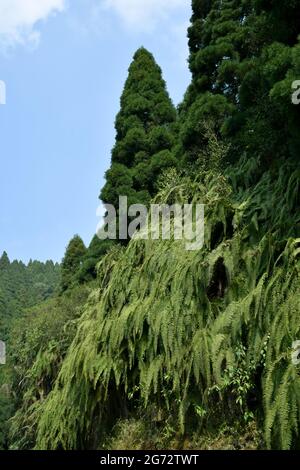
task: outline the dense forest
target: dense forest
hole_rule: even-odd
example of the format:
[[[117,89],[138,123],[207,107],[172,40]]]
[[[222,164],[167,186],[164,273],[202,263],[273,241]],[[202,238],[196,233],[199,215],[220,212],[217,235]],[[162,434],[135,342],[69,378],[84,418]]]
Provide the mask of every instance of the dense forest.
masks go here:
[[[44,301],[58,292],[60,281],[60,266],[50,261],[43,263],[36,261],[30,261],[27,266],[24,263],[16,261],[10,262],[7,254],[5,251],[0,258],[0,334],[1,338],[5,339],[10,328],[9,324],[12,319],[21,316],[24,309],[35,305]]]
[[[1,335],[7,342],[7,366],[0,366],[1,406],[0,447],[15,449],[300,449],[300,366],[291,360],[294,342],[300,340],[300,105],[292,104],[293,82],[300,79],[300,0],[193,0],[191,23],[188,30],[189,63],[192,79],[181,104],[176,109],[170,98],[161,71],[152,54],[143,47],[137,51],[130,66],[115,124],[116,140],[105,184],[99,196],[103,203],[117,206],[119,195],[127,196],[130,204],[205,204],[205,240],[202,250],[187,251],[183,239],[160,240],[102,241],[95,236],[87,248],[77,234],[70,242],[61,265],[11,262],[5,253],[0,260],[0,307]]]
[[[50,261],[43,263],[36,261],[30,261],[27,266],[24,263],[16,261],[10,262],[7,254],[5,251],[0,258],[0,340],[7,341],[8,351],[9,357],[13,353],[11,346],[12,331],[13,325],[19,321],[23,322],[27,311],[44,302],[58,294],[60,285],[61,269],[59,265]],[[10,359],[8,364],[0,366],[0,448],[4,448],[7,443],[7,439],[8,425],[7,421],[14,409],[14,395],[11,385],[13,369],[14,364]]]

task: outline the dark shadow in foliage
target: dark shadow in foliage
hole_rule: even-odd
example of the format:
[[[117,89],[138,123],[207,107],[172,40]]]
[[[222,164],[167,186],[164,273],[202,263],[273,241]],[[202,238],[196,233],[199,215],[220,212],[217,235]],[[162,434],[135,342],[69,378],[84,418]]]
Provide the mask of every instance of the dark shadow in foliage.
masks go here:
[[[215,264],[213,274],[209,285],[207,289],[207,295],[210,301],[219,298],[223,298],[225,295],[226,289],[228,286],[228,281],[227,277],[226,268],[224,264],[224,258],[219,258]]]
[[[106,255],[109,250],[117,243],[113,240],[101,240],[95,235],[92,240],[86,252],[86,254],[83,260],[81,268],[78,274],[78,278],[80,283],[85,283],[97,278],[97,265],[100,261],[102,257]]]

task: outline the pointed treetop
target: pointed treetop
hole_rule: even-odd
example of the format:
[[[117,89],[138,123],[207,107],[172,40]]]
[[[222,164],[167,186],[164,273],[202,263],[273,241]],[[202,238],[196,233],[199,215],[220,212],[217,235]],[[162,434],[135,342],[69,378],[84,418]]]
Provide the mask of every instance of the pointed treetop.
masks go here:
[[[133,60],[130,65],[128,71],[128,77],[126,81],[124,90],[121,99],[121,107],[124,100],[128,94],[139,93],[142,98],[151,100],[155,99],[155,95],[162,93],[163,95],[160,99],[168,100],[171,106],[172,106],[171,100],[168,94],[165,81],[163,80],[162,71],[158,64],[156,62],[153,54],[143,47],[141,47],[134,53]],[[173,121],[174,119],[174,113],[173,115]]]
[[[112,164],[106,175],[106,183],[101,193],[102,202],[118,205],[119,195],[127,196],[130,204],[141,203],[146,204],[155,193],[157,179],[164,168],[177,165],[172,156],[171,151],[175,142],[175,125],[177,118],[177,114],[166,88],[166,84],[163,79],[161,69],[157,64],[152,54],[142,46],[136,51],[129,69],[128,77],[120,100],[121,108],[117,116],[115,125],[117,133],[115,146],[112,151]]]
[[[64,291],[72,287],[77,284],[78,280],[78,274],[81,267],[83,263],[86,252],[86,248],[82,239],[76,234],[71,240],[68,245],[62,263],[61,274],[62,272],[61,281],[61,290]]]
[[[133,58],[134,60],[138,60],[142,58],[146,58],[151,59],[154,63],[155,61],[153,54],[149,51],[143,46],[141,46],[134,54]]]
[[[6,252],[7,251],[4,251],[0,259],[0,269],[4,269],[8,267],[10,265],[10,261]]]
[[[154,71],[161,76],[162,75],[162,71],[161,69],[156,62],[154,57],[152,53],[143,47],[140,47],[135,53],[133,57],[133,60],[129,68],[129,72],[132,71],[137,68],[142,68],[145,72],[150,70],[153,74]]]

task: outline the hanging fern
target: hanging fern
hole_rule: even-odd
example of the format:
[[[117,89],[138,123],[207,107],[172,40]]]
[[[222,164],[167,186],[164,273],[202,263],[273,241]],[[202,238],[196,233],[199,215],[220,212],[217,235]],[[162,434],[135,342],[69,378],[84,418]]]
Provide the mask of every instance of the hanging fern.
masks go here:
[[[134,393],[145,408],[151,403],[168,410],[172,400],[172,412],[177,412],[179,429],[184,432],[187,417],[192,413],[195,402],[209,413],[212,404],[210,397],[212,390],[219,390],[216,399],[223,403],[232,396],[237,379],[243,381],[245,396],[235,398],[237,409],[246,413],[248,392],[255,377],[263,393],[263,402],[255,410],[263,416],[266,442],[271,448],[289,448],[295,445],[299,433],[300,393],[299,371],[290,361],[291,343],[300,337],[299,273],[300,269],[299,208],[299,170],[287,161],[277,174],[266,173],[261,177],[254,177],[256,169],[250,161],[242,160],[239,167],[232,170],[228,178],[207,171],[193,180],[171,172],[155,203],[205,203],[205,247],[199,251],[186,251],[184,241],[158,241],[132,240],[126,249],[117,247],[103,259],[98,267],[98,289],[91,294],[78,325],[77,333],[65,358],[53,389],[38,407],[36,449],[72,449],[89,447],[109,414],[114,417],[115,401],[126,408]],[[248,172],[248,182],[253,187],[243,188],[239,177],[244,170]],[[236,352],[240,344],[244,352],[242,375],[240,359]]]

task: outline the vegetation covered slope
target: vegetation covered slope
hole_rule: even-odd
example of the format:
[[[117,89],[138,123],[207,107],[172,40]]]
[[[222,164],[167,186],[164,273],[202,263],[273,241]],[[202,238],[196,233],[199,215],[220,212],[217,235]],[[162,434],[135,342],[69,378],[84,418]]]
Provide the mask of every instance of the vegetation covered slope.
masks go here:
[[[151,141],[137,115],[149,118],[143,94],[149,87],[147,71],[140,81],[139,61],[146,62],[159,79],[156,84],[151,80],[151,96],[156,104],[162,95],[161,77],[152,57],[142,48],[135,57],[125,89],[117,122],[116,145],[102,196],[104,201],[117,203],[116,196],[133,194],[132,190],[146,192],[146,198],[136,192],[133,202],[149,202],[150,194],[156,203],[205,203],[205,244],[202,250],[187,251],[183,240],[132,240],[126,247],[115,244],[106,256],[100,249],[96,284],[72,288],[73,280],[59,302],[45,307],[53,339],[44,336],[42,323],[25,340],[26,353],[18,377],[26,376],[18,398],[18,410],[11,422],[10,444],[13,448],[57,449],[94,449],[108,445],[111,432],[139,422],[143,430],[167,436],[162,445],[167,447],[176,435],[184,448],[186,437],[196,433],[199,439],[212,429],[237,428],[240,433],[255,426],[264,438],[257,446],[277,449],[299,448],[300,418],[300,391],[299,368],[291,359],[293,341],[300,340],[300,229],[299,108],[291,103],[291,86],[299,72],[299,44],[297,38],[300,28],[298,2],[273,0],[192,0],[193,14],[189,31],[191,84],[179,109],[179,141],[168,148],[174,166],[148,182],[144,178],[156,157],[149,149],[142,171],[136,172],[134,157]],[[160,125],[167,131],[175,125],[175,117]],[[172,107],[163,88],[164,100],[173,117]],[[72,320],[67,314],[69,304],[75,316]],[[20,364],[21,349],[14,361]],[[133,180],[140,178],[140,186],[134,186]],[[67,270],[68,278],[73,279],[73,272]]]
[[[25,310],[46,300],[55,295],[58,291],[60,280],[60,266],[50,261],[43,263],[36,261],[30,261],[27,266],[24,263],[17,261],[10,262],[7,254],[4,252],[0,259],[0,340],[7,342],[7,353],[9,357],[12,352],[12,346],[11,341],[13,337],[12,326],[18,320],[23,317]],[[8,420],[14,409],[14,400],[11,390],[11,381],[12,363],[0,366],[0,449],[7,446]]]
[[[23,448],[31,448],[35,442],[34,424],[41,404],[52,388],[67,350],[76,332],[77,321],[82,312],[82,307],[85,303],[91,289],[87,286],[75,287],[61,296],[55,297],[28,310],[23,316],[13,323],[11,330],[11,337],[9,341],[10,348],[7,365],[8,373],[8,383],[11,389],[10,402],[13,400],[15,416],[13,420],[8,422],[10,434],[8,445],[14,449]],[[19,419],[26,423],[26,429],[19,425]]]
[[[151,404],[162,410],[166,420],[170,416],[178,416],[178,430],[185,431],[187,423],[212,421],[217,410],[225,420],[235,418],[246,421],[255,417],[263,422],[267,446],[286,448],[297,442],[300,406],[299,399],[300,383],[298,373],[290,358],[292,342],[299,336],[299,239],[294,239],[300,192],[292,190],[294,180],[300,178],[297,167],[288,173],[286,167],[273,176],[267,174],[240,198],[234,197],[230,185],[223,176],[207,174],[197,181],[187,180],[172,182],[159,196],[165,202],[194,200],[206,203],[206,245],[203,251],[186,252],[183,242],[132,241],[127,249],[116,256],[115,252],[103,260],[99,276],[100,289],[94,293],[80,321],[78,330],[61,370],[54,389],[45,402],[38,425],[37,448],[86,448],[101,440],[101,432],[110,420],[134,411],[133,400],[146,410]],[[285,187],[291,187],[291,194],[282,202],[282,194]],[[278,189],[270,199],[270,190],[275,181]],[[286,208],[289,207],[290,221],[286,219]],[[279,233],[290,232],[287,238]]]
[[[23,309],[33,306],[42,301],[45,300],[57,292],[60,280],[60,266],[50,261],[43,263],[36,261],[30,261],[27,267],[24,263],[17,261],[10,262],[10,261],[5,251],[0,259],[0,338],[4,340],[7,335],[9,322],[15,317],[21,314]]]

